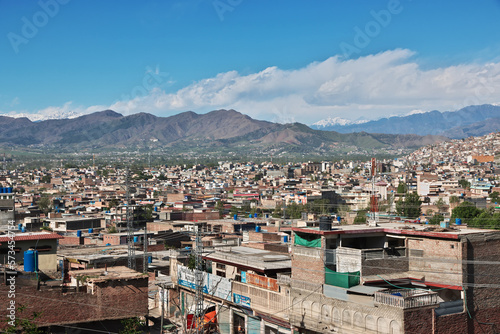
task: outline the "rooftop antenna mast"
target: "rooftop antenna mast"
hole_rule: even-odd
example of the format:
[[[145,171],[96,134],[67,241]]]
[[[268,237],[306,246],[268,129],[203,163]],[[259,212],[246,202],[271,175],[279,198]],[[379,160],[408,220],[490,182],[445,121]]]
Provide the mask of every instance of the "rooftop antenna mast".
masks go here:
[[[136,268],[134,241],[133,222],[131,215],[130,208],[130,198],[129,175],[129,170],[127,167],[126,172],[126,211],[127,233],[128,255],[128,268],[135,270]]]

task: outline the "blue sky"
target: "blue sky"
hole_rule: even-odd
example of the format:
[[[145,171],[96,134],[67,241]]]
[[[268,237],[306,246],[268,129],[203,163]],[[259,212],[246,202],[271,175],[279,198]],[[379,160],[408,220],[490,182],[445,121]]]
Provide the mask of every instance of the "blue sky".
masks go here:
[[[0,0],[0,114],[16,114],[87,113],[108,108],[126,114],[144,111],[160,116],[167,116],[189,110],[201,113],[220,108],[232,108],[256,118],[282,122],[298,121],[308,124],[330,117],[375,119],[381,117],[433,110],[455,110],[470,104],[499,103],[500,79],[500,1],[439,1],[409,0],[371,1],[223,0],[139,1],[51,0],[29,1]]]

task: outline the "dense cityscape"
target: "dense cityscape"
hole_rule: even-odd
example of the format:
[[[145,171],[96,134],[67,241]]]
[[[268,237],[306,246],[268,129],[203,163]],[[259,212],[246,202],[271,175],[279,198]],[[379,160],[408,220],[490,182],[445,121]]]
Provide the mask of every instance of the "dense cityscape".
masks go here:
[[[345,160],[279,164],[271,162],[220,162],[214,166],[193,165],[120,168],[90,164],[86,167],[39,169],[3,169],[0,199],[3,234],[0,238],[0,248],[5,255],[3,292],[15,294],[15,309],[23,314],[24,321],[15,323],[25,331],[31,327],[57,334],[75,328],[90,331],[116,327],[122,333],[163,328],[167,331],[217,333],[367,333],[425,333],[431,328],[459,328],[463,325],[490,330],[498,319],[498,279],[495,275],[500,241],[499,169],[500,132],[484,136],[444,142],[423,147],[405,157],[385,160],[349,161]],[[9,300],[3,299],[3,311],[9,317]]]

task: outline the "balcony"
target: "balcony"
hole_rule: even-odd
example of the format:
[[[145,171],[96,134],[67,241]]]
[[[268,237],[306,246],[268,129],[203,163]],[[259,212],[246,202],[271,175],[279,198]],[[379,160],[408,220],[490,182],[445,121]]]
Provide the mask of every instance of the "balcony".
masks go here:
[[[402,309],[407,309],[427,306],[438,305],[438,293],[429,291],[417,289],[418,290],[391,289],[389,290],[375,292],[375,304],[381,304],[396,307]]]

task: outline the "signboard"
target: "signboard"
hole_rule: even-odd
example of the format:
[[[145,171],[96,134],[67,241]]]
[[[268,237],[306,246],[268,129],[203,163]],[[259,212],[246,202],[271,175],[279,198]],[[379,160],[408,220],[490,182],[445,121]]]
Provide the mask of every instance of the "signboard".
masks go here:
[[[226,300],[231,301],[231,282],[229,279],[215,275],[203,272],[203,293]],[[178,265],[178,269],[177,273],[178,277],[178,284],[185,287],[192,289],[196,289],[195,275],[194,271],[182,265]]]
[[[250,308],[251,306],[251,301],[250,297],[244,296],[239,294],[233,293],[233,300],[236,304]]]
[[[276,279],[274,279],[267,277],[248,273],[246,275],[246,282],[250,284],[274,291],[279,292],[279,286]]]
[[[246,271],[241,271],[241,282],[246,283]]]

